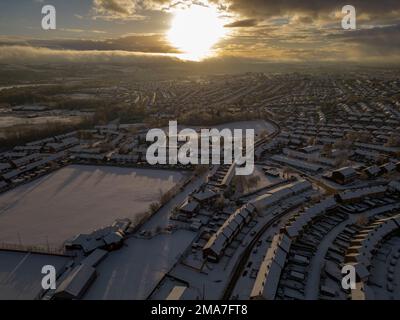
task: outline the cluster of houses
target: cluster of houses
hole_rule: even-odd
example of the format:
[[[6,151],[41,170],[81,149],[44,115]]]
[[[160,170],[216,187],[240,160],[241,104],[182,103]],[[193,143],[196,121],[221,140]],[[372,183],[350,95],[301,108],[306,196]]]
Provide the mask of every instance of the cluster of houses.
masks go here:
[[[282,270],[286,262],[287,257],[289,253],[291,244],[291,239],[284,234],[276,234],[272,240],[271,244],[259,268],[256,279],[251,292],[250,299],[259,299],[274,300],[278,288]]]
[[[225,250],[243,228],[246,225],[255,217],[256,213],[256,209],[254,205],[249,203],[232,213],[220,228],[213,234],[205,245],[202,250],[203,254],[203,257],[212,262],[218,262],[223,255]]]
[[[350,243],[345,258],[345,263],[354,267],[359,281],[366,282],[370,275],[370,271],[372,263],[372,253],[382,240],[400,229],[400,215],[395,216],[380,218],[376,219],[365,227],[361,228]],[[351,295],[356,295],[355,299],[359,299],[360,292],[355,292]],[[364,295],[367,294],[364,290]]]
[[[336,228],[341,230],[328,249],[323,261],[321,277],[320,291],[314,296],[327,299],[364,299],[368,298],[368,290],[365,290],[372,268],[372,260],[375,251],[389,236],[397,234],[400,229],[400,219],[398,214],[400,209],[400,191],[397,180],[387,184],[345,191],[333,196],[328,196],[312,206],[307,207],[291,217],[283,228],[274,236],[270,245],[258,270],[251,294],[250,299],[306,299],[306,284],[310,272],[317,272],[310,269],[310,264],[320,245],[330,231]],[[358,290],[345,292],[340,288],[341,278],[341,269],[344,264],[350,264],[354,266],[357,274],[357,280],[363,285],[357,285]],[[349,219],[349,214],[361,215],[369,221],[364,226],[357,224],[358,219]],[[393,291],[393,283],[387,287]]]
[[[109,251],[115,250],[121,247],[127,232],[132,222],[128,219],[121,219],[115,221],[112,225],[96,230],[89,234],[80,234],[71,239],[66,241],[64,245],[67,250],[80,250],[84,252],[84,254],[89,254],[97,249],[101,249]]]
[[[208,184],[220,187],[225,187],[229,186],[232,181],[232,180],[235,175],[235,164],[230,164],[232,165],[223,165],[219,166],[217,170],[208,176]]]
[[[291,217],[281,232],[275,235],[270,246],[265,255],[257,274],[251,294],[251,299],[275,299],[278,294],[295,297],[301,295],[305,290],[301,288],[307,276],[308,265],[323,235],[330,231],[329,222],[336,224],[340,222],[343,218],[341,215],[329,216],[332,221],[318,221],[318,225],[316,224],[317,218],[329,213],[338,205],[333,197],[329,197],[316,204],[303,209],[297,214]],[[303,239],[306,234],[309,238],[311,234],[316,238],[311,238]],[[293,291],[293,288],[300,292]]]
[[[208,187],[204,187],[202,190],[198,190],[192,193],[183,203],[179,208],[179,212],[183,215],[176,215],[174,219],[180,220],[187,221],[187,219],[193,218],[198,214],[201,207],[213,205],[216,199],[220,198],[220,194],[218,191]]]
[[[66,134],[29,143],[23,146],[17,146],[11,151],[0,153],[0,183],[5,184],[10,188],[21,183],[23,183],[45,174],[68,163],[68,149],[80,143],[77,137],[77,132],[73,132]]]
[[[137,133],[131,133],[132,127],[138,129],[136,125],[109,125],[105,126],[97,126],[93,129],[87,130],[76,131],[28,143],[22,146],[16,146],[11,150],[6,152],[0,153],[0,192],[6,191],[22,183],[26,183],[51,172],[61,167],[71,164],[104,165],[144,167],[149,167],[146,159],[147,145],[145,133],[141,131]],[[185,169],[194,169],[190,166],[178,165],[165,166],[161,165],[160,168]]]
[[[340,119],[332,119],[328,122],[317,122],[311,119],[307,118],[289,116],[283,118],[280,124],[282,131],[277,140],[288,145],[299,145],[311,139],[315,139],[317,143],[325,144],[334,143],[338,140],[350,135],[360,136],[361,135],[370,135],[372,144],[378,144],[382,146],[388,142],[392,137],[399,137],[400,117],[396,120],[392,120],[383,115],[382,117],[386,122],[382,123],[370,124],[380,118],[378,113],[374,118],[364,122],[357,120],[353,122],[347,117]],[[391,148],[387,149],[383,147],[385,151],[394,151]]]
[[[57,282],[56,290],[47,291],[42,298],[52,300],[76,300],[81,299],[87,290],[96,278],[97,274],[96,268],[106,257],[108,253],[107,251],[100,249],[96,249],[81,261],[75,265],[70,265]]]
[[[275,138],[261,146],[256,152],[256,158],[260,161],[266,161],[270,165],[292,169],[297,172],[312,176],[318,179],[324,178],[340,185],[345,186],[361,180],[370,179],[375,179],[380,177],[387,178],[400,172],[400,145],[389,145],[389,141],[395,139],[400,140],[400,132],[396,126],[384,126],[377,128],[373,128],[363,125],[358,126],[347,122],[329,122],[307,123],[298,118],[288,118],[280,122],[281,131]],[[367,135],[371,137],[367,142],[357,138],[348,142],[348,136]]]
[[[212,262],[218,262],[223,256],[225,251],[244,227],[250,223],[258,214],[269,210],[274,206],[286,200],[292,196],[300,195],[301,194],[312,189],[312,185],[308,182],[303,180],[287,184],[268,191],[261,195],[249,201],[232,213],[219,228],[209,238],[202,250],[204,258]]]

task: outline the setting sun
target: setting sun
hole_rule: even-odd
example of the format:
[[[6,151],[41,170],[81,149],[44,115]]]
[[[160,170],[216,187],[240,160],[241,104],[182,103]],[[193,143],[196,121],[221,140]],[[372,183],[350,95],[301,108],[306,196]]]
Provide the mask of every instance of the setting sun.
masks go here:
[[[216,8],[193,5],[189,8],[181,9],[175,12],[170,29],[167,35],[168,39],[172,45],[182,51],[181,58],[184,59],[197,61],[201,60],[210,55],[212,48],[224,35],[224,25],[222,20],[218,15]]]

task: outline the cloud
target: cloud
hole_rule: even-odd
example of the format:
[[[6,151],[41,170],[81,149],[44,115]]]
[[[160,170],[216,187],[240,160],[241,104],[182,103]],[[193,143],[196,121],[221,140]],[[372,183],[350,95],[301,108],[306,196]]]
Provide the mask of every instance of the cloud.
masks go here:
[[[400,0],[383,0],[377,1],[355,0],[350,1],[357,9],[357,25],[359,29],[355,31],[345,31],[341,29],[342,6],[348,3],[341,0],[321,0],[315,1],[303,0],[195,0],[93,0],[93,13],[104,19],[139,19],[149,15],[146,25],[150,28],[160,21],[151,20],[162,15],[148,14],[147,10],[170,10],[195,3],[215,5],[220,11],[220,15],[227,19],[229,23],[224,26],[230,29],[225,38],[216,45],[217,52],[224,57],[232,56],[275,61],[283,60],[292,61],[359,61],[376,60],[399,61],[400,53],[400,29],[399,24]],[[28,39],[0,39],[0,50],[10,52],[17,49],[24,53],[30,52],[35,56],[47,56],[52,60],[55,56],[59,60],[65,59],[102,60],[132,59],[132,55],[164,54],[173,55],[179,53],[165,38],[165,34],[136,34],[98,40],[86,39],[56,39],[52,40]],[[84,30],[69,28],[63,30],[88,37]]]
[[[117,19],[134,19],[138,20],[146,18],[144,16],[137,13],[144,10],[161,10],[164,5],[167,5],[171,2],[167,0],[93,0],[93,11],[97,14],[96,18],[101,18],[110,20]]]
[[[94,0],[94,6],[97,12],[101,14],[110,13],[116,14],[121,16],[134,14],[136,10],[137,9],[135,1],[127,0]]]
[[[7,46],[0,46],[0,63],[20,63],[25,64],[48,63],[66,63],[70,62],[89,63],[169,63],[179,61],[175,57],[163,54],[155,54],[135,52],[119,51],[108,51],[66,50],[62,50],[24,46],[12,45]]]
[[[279,1],[273,0],[222,0],[230,10],[244,15],[250,17],[260,16],[264,18],[275,16],[283,16],[296,13],[305,13],[308,15],[313,16],[324,15],[341,9],[346,3],[341,0],[320,0],[316,1],[304,0],[283,0]],[[351,3],[359,13],[368,13],[386,15],[400,10],[400,1],[396,0],[364,1],[366,0],[352,0]]]
[[[251,21],[257,21],[257,28],[239,28],[231,33],[229,38],[219,45],[219,50],[238,56],[245,56],[268,60],[284,60],[311,61],[315,60],[324,61],[377,61],[398,62],[400,58],[400,28],[393,25],[399,25],[400,1],[396,0],[367,1],[361,0],[354,0],[350,2],[356,9],[358,30],[349,32],[341,29],[341,21],[342,17],[341,8],[347,3],[337,0],[321,0],[317,1],[301,0],[283,0],[279,1],[265,0],[214,0],[218,2],[223,2],[227,10],[238,19],[231,25],[252,24]],[[392,25],[384,29],[382,25]]]
[[[258,20],[256,19],[245,19],[243,20],[239,20],[225,25],[224,27],[227,28],[233,28],[250,27],[257,26],[258,22]]]
[[[94,17],[111,20],[116,19],[126,20],[131,19],[145,19],[145,11],[148,10],[163,11],[170,12],[179,8],[186,8],[193,5],[206,6],[217,6],[221,12],[225,10],[224,0],[93,0],[93,11],[98,15]]]
[[[395,25],[374,27],[374,28],[363,29],[329,35],[329,38],[342,44],[342,46],[351,45],[356,45],[357,51],[360,55],[374,57],[396,56],[397,56],[400,61],[400,24]]]
[[[37,39],[26,39],[22,40],[14,39],[0,39],[0,46],[13,45],[27,46],[60,50],[93,51],[124,51],[131,52],[154,53],[172,54],[180,52],[169,44],[164,35],[154,34],[148,35],[129,35],[117,38],[112,38],[100,40],[80,39],[53,39],[49,40]],[[76,32],[80,32],[78,29]]]

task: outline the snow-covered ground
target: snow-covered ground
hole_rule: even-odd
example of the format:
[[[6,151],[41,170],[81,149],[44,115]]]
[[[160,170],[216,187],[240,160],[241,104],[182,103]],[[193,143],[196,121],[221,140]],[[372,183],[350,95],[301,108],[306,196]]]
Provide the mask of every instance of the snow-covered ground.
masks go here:
[[[251,177],[258,177],[259,179],[256,184],[251,184],[247,186],[246,187],[243,193],[245,194],[248,193],[255,191],[262,188],[268,187],[272,185],[281,181],[282,181],[282,179],[278,177],[274,177],[266,175],[263,171],[262,166],[258,165],[256,165],[254,169],[254,171]]]
[[[277,130],[277,128],[271,123],[264,120],[254,120],[252,121],[244,121],[232,122],[216,126],[215,127],[220,130],[227,128],[232,130],[235,129],[243,129],[241,130],[250,129],[254,129],[256,135],[259,134],[263,133],[263,131],[265,131],[270,134]]]
[[[183,177],[182,173],[175,171],[89,166],[74,166],[67,167],[33,182],[16,188],[0,196],[0,243],[14,243],[26,245],[40,245],[58,247],[67,239],[79,233],[85,233],[110,224],[117,218],[133,218],[137,215],[147,210],[150,204],[159,200],[161,194],[172,188]]]
[[[211,126],[211,128],[215,128],[219,130],[228,129],[232,130],[236,129],[240,129],[244,130],[249,129],[254,129],[256,135],[260,134],[267,131],[267,134],[271,134],[277,130],[276,126],[270,122],[263,120],[252,120],[250,121],[244,121],[230,122],[214,126]],[[207,128],[207,126],[194,126],[188,125],[188,126],[178,123],[178,132],[186,128],[190,128],[196,130],[202,129],[203,128]],[[168,127],[164,127],[163,130],[168,132]]]
[[[183,230],[179,230],[170,235],[160,235],[150,240],[133,238],[127,240],[124,247],[120,250],[112,253],[103,261],[97,269],[99,274],[96,280],[85,295],[84,299],[93,300],[141,300],[146,299],[157,285],[178,260],[180,256],[193,240],[195,236],[194,232]]]
[[[179,230],[170,234],[165,234],[154,237],[150,239],[142,239],[133,237],[125,241],[125,246],[118,251],[111,253],[107,258],[98,268],[99,274],[95,282],[89,289],[84,299],[146,299],[157,285],[179,260],[182,254],[196,237],[197,233],[184,230]],[[187,196],[199,187],[206,180],[206,174],[195,179],[190,183],[176,196],[164,206],[143,225],[141,230],[152,230],[158,227],[165,227],[170,223],[169,216],[174,207],[182,203]]]
[[[44,275],[41,272],[44,265],[51,265],[55,267],[56,271],[60,270],[70,259],[66,257],[46,255],[14,252],[0,251],[0,300],[31,300],[35,299],[42,289],[41,282]]]

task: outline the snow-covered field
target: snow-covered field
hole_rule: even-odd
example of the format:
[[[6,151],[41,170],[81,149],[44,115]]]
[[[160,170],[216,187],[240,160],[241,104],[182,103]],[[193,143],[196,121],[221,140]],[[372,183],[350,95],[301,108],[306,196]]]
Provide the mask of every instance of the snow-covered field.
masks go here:
[[[0,243],[14,243],[26,245],[40,245],[58,247],[62,245],[65,240],[79,233],[85,233],[101,227],[109,225],[117,218],[133,218],[137,215],[147,210],[150,204],[159,200],[161,194],[167,191],[183,178],[183,174],[175,171],[87,166],[69,166],[33,182],[16,188],[0,196]]]

